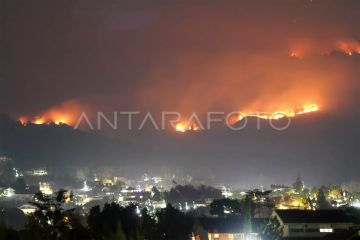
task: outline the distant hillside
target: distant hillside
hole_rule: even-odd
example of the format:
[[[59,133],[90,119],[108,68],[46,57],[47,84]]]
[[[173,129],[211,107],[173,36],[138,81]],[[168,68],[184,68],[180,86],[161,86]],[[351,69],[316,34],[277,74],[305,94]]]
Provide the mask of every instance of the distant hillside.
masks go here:
[[[124,169],[123,173],[129,177],[146,173],[163,174],[167,172],[188,174],[203,179],[216,179],[233,184],[243,185],[256,184],[278,183],[292,181],[299,171],[310,184],[337,182],[358,178],[358,166],[350,165],[350,160],[360,156],[359,132],[356,121],[345,122],[341,119],[336,119],[321,113],[316,113],[303,116],[299,116],[292,120],[290,127],[284,131],[276,131],[269,127],[268,121],[249,118],[247,127],[241,131],[231,131],[224,126],[218,126],[210,131],[179,133],[168,131],[157,132],[149,130],[131,132],[126,135],[119,134],[115,137],[106,137],[95,134],[73,129],[66,125],[33,125],[23,126],[3,115],[0,116],[0,151],[11,157],[20,167],[29,168],[36,166],[46,166],[51,169],[61,169],[81,166],[96,167],[107,165]],[[326,172],[328,177],[320,178],[318,172]],[[262,129],[257,129],[259,122]],[[306,165],[304,161],[312,163]]]
[[[119,140],[115,140],[74,129],[70,126],[64,124],[60,125],[51,124],[47,125],[39,125],[31,124],[24,126],[2,114],[0,117],[0,130],[1,136],[0,141],[0,151],[14,159],[15,163],[24,168],[29,168],[43,166],[54,168],[61,167],[86,165],[91,166],[96,163],[106,163],[108,159],[108,155],[115,153],[120,155],[126,152],[130,147]]]

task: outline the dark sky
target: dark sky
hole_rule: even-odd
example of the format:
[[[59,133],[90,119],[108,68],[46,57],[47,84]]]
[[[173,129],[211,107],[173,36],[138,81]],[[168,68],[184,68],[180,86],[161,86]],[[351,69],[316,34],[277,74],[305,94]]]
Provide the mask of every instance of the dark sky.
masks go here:
[[[355,133],[351,138],[338,140],[346,146],[359,144],[357,120],[359,115],[360,14],[360,1],[342,0],[335,1],[319,0],[284,0],[220,1],[216,0],[182,1],[161,1],[77,0],[53,1],[1,0],[1,34],[0,111],[14,118],[24,115],[35,116],[51,109],[66,109],[75,115],[85,109],[90,115],[96,111],[111,112],[133,110],[150,111],[155,114],[165,110],[179,111],[186,116],[193,111],[203,114],[207,111],[229,111],[249,109],[257,111],[271,111],[287,108],[295,108],[307,103],[316,103],[321,106],[322,113],[336,120],[336,124],[326,125],[337,134],[317,136],[316,158],[318,162],[317,167],[327,164],[329,145],[322,148],[320,144],[341,133]],[[196,159],[205,160],[216,152],[231,164],[239,160],[236,144],[227,146],[227,152],[220,142],[230,141],[226,136],[216,135],[214,140],[206,145],[201,140],[192,142],[199,151],[193,154],[184,148],[181,157],[190,162]],[[281,142],[271,154],[272,158],[287,159],[296,152],[298,162],[292,167],[285,163],[283,169],[291,171],[287,176],[296,174],[297,168],[306,169],[299,159],[302,154],[313,155],[306,150],[315,151],[305,138],[295,143],[301,146],[301,150],[281,155]],[[257,171],[259,164],[247,167],[255,176],[262,175],[276,181],[276,168],[268,174],[264,170]],[[350,158],[349,163],[355,163],[359,156],[345,148],[340,148],[335,155]],[[253,138],[252,146],[259,145],[259,150],[273,148],[262,138]],[[245,159],[266,159],[265,151],[260,154],[250,151],[245,154]],[[165,146],[162,152],[149,158],[168,158],[172,153],[169,146]],[[142,142],[154,138],[150,133],[133,136],[133,140]],[[347,180],[345,171],[337,173],[337,180]],[[324,179],[312,177],[314,183],[330,181],[328,176]],[[228,167],[224,167],[219,174],[226,176]],[[156,135],[157,142],[167,141]],[[334,158],[329,164],[336,165],[338,160]],[[158,149],[153,145],[145,143],[152,149]],[[308,166],[312,160],[304,160]],[[231,182],[239,181],[234,177]]]

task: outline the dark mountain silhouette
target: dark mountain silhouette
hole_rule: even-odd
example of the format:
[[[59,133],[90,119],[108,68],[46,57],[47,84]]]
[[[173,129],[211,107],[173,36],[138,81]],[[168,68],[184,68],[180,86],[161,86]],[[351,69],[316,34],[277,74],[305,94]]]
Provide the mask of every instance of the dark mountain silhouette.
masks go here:
[[[42,166],[46,166],[51,168],[55,168],[67,166],[75,166],[86,165],[92,168],[95,158],[99,162],[106,163],[109,155],[114,152],[120,156],[131,148],[130,146],[120,140],[116,140],[101,136],[96,135],[79,130],[74,130],[72,127],[65,124],[57,125],[52,123],[43,125],[29,124],[25,126],[16,121],[10,119],[3,113],[0,117],[0,130],[1,136],[0,141],[0,151],[13,159],[18,166],[24,168],[30,168]]]
[[[42,166],[57,170],[85,166],[92,168],[107,166],[124,169],[123,173],[130,177],[139,176],[145,172],[160,174],[167,172],[179,172],[192,175],[202,179],[211,179],[216,178],[225,182],[244,186],[285,182],[290,182],[294,180],[297,172],[302,172],[303,177],[311,184],[326,184],[332,182],[340,182],[358,178],[357,170],[359,166],[354,166],[353,159],[359,157],[359,131],[355,122],[350,122],[321,113],[314,113],[298,116],[292,120],[289,128],[283,131],[277,131],[271,128],[267,120],[248,118],[247,127],[240,131],[232,131],[221,125],[217,125],[210,131],[175,133],[171,131],[156,131],[147,129],[116,137],[108,137],[75,129],[66,125],[31,125],[23,126],[19,123],[10,119],[4,115],[0,115],[0,151],[13,158],[14,162],[20,167],[27,168]],[[273,122],[279,126],[286,126],[285,119]],[[260,129],[256,128],[260,123]]]

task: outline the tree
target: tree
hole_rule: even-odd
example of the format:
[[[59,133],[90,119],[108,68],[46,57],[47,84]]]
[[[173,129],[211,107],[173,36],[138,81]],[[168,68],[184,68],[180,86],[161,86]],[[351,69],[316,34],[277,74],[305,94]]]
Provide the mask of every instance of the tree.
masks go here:
[[[167,202],[176,203],[182,202],[183,203],[185,202],[202,201],[207,198],[215,199],[219,199],[223,196],[222,195],[220,190],[209,186],[206,186],[202,185],[198,187],[195,187],[191,185],[178,185],[173,188],[171,188],[169,192],[165,193],[165,199]]]
[[[158,239],[157,237],[159,236],[155,219],[150,216],[146,208],[143,208],[141,212],[141,226],[142,234],[144,237],[144,239],[153,240]]]
[[[250,196],[252,200],[255,205],[255,207],[264,207],[273,208],[274,206],[273,202],[271,200],[270,195],[272,192],[271,190],[267,190],[265,191],[257,189],[256,189],[246,192],[246,194]]]
[[[297,176],[295,183],[293,185],[294,189],[297,193],[301,193],[304,189],[304,183],[301,178],[300,174],[298,174],[298,178]]]
[[[72,213],[74,209],[73,208],[65,209],[64,206],[68,197],[72,198],[72,195],[68,196],[66,190],[61,189],[53,195],[49,196],[39,192],[34,195],[35,201],[30,203],[31,204],[37,207],[37,210],[30,216],[26,227],[29,231],[46,238],[53,239],[61,239],[64,233],[71,229],[70,222],[71,218],[73,217]]]
[[[269,222],[263,226],[261,236],[263,240],[278,240],[282,239],[282,232],[283,228],[282,228],[280,223],[276,217],[271,217],[269,220]]]
[[[243,214],[244,224],[243,228],[246,233],[251,233],[252,231],[252,221],[253,203],[251,199],[251,196],[247,195],[243,201]]]
[[[310,194],[310,195],[312,199],[316,199],[317,197],[317,195],[319,191],[319,189],[315,187],[312,187],[309,194]]]
[[[140,218],[136,213],[136,205],[130,205],[124,208],[115,203],[108,203],[104,205],[102,212],[99,206],[95,206],[90,210],[88,218],[88,224],[90,231],[94,237],[94,239],[108,239],[131,240],[139,238],[141,239]]]
[[[20,239],[20,233],[15,230],[8,228],[1,222],[0,225],[0,240],[5,240],[9,239],[14,240]]]
[[[127,239],[123,230],[122,225],[120,220],[119,220],[116,227],[115,238],[113,239],[120,240],[127,240]]]
[[[152,200],[157,201],[161,201],[162,197],[161,196],[161,192],[154,186],[153,185],[151,192],[152,190]]]
[[[242,211],[242,206],[239,200],[234,199],[222,198],[224,199],[213,200],[213,201],[210,205],[210,214],[215,215],[222,217],[223,217],[228,214],[229,215],[240,215]]]
[[[329,189],[329,198],[332,199],[336,199],[341,198],[342,194],[342,191],[341,186],[335,185],[336,186],[331,186]]]
[[[315,210],[314,204],[315,202],[314,200],[307,196],[303,197],[303,203],[306,208],[309,209]]]
[[[194,219],[190,215],[186,215],[180,211],[176,209],[169,204],[168,204],[166,208],[161,210],[157,211],[156,215],[158,220],[158,227],[159,239],[170,240],[168,239],[175,240],[179,240],[188,239],[193,227]]]
[[[101,217],[101,210],[99,205],[96,205],[90,209],[89,214],[87,220],[88,225],[91,233],[95,240],[96,239],[100,239],[101,237],[102,232],[103,224]]]
[[[317,209],[326,209],[330,208],[330,205],[326,198],[325,193],[325,187],[321,187],[318,192],[316,205],[317,207]]]

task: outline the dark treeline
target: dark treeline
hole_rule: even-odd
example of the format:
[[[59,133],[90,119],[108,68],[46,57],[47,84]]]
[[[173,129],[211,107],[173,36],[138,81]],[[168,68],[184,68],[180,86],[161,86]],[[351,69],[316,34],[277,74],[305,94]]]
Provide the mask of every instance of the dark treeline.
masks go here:
[[[140,210],[137,205],[131,204],[125,207],[113,202],[111,203],[106,203],[101,207],[95,204],[86,214],[83,208],[73,207],[73,195],[65,190],[61,190],[50,196],[39,192],[34,195],[34,201],[30,203],[38,209],[35,212],[27,217],[27,221],[24,228],[20,230],[16,230],[6,227],[4,223],[0,222],[0,240],[6,239],[23,240],[78,240],[76,239],[86,240],[180,240],[189,239],[194,227],[198,221],[197,215],[194,211],[182,212],[169,204],[164,208],[151,213],[145,208]],[[215,217],[234,217],[241,218],[243,223],[243,227],[246,232],[253,232],[252,222],[252,218],[255,207],[260,203],[253,202],[251,196],[255,193],[251,192],[243,200],[229,199],[216,199],[209,205],[209,213]],[[180,200],[185,200],[190,201],[188,194],[194,194],[194,198],[202,198],[219,196],[215,189],[203,186],[196,188],[189,186],[177,186],[170,191],[168,196],[181,196]],[[273,235],[277,237],[279,234],[277,225],[271,224],[275,228],[269,228],[262,230],[268,236]],[[267,239],[277,239],[271,237],[267,237]],[[227,216],[223,215],[226,211]]]
[[[170,191],[166,192],[164,197],[167,202],[175,203],[182,202],[192,202],[203,201],[207,199],[219,199],[223,197],[221,192],[222,191],[218,189],[210,186],[201,185],[197,187],[190,185],[178,185],[170,189]]]
[[[25,228],[17,231],[6,227],[2,222],[0,225],[0,239],[25,240],[25,239],[40,240],[47,240],[51,239],[66,240],[79,239],[88,240],[134,240],[147,239],[151,240],[164,239],[179,240],[187,239],[191,233],[194,219],[191,215],[185,214],[168,204],[166,208],[158,210],[151,216],[145,207],[140,213],[135,205],[131,205],[123,207],[116,203],[107,203],[101,208],[98,206],[91,208],[88,214],[84,214],[77,209],[64,207],[71,196],[67,196],[65,190],[61,190],[53,196],[46,196],[40,193],[35,194],[35,200],[32,204],[36,206],[38,210],[28,218]]]

